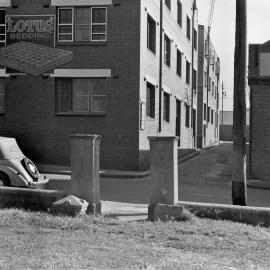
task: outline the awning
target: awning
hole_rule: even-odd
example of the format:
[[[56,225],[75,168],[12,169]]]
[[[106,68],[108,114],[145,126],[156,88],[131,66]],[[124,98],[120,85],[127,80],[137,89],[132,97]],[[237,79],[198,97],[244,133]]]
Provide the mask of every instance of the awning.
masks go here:
[[[7,46],[0,49],[0,65],[33,75],[38,76],[54,69],[60,66],[69,62],[73,59],[73,52],[65,50],[49,47],[43,45],[27,42],[22,41],[22,42],[15,43]]]

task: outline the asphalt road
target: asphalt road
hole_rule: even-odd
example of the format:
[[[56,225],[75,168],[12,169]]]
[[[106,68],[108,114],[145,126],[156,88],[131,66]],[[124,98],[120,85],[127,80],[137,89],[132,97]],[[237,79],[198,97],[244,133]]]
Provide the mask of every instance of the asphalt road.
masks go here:
[[[228,143],[221,144],[201,151],[199,155],[179,166],[179,200],[184,201],[189,201],[211,203],[231,204],[231,162],[232,144]],[[150,193],[150,182],[148,177],[141,179],[125,179],[101,178],[101,199],[105,201],[123,202],[127,203],[142,204],[148,204]],[[248,206],[255,206],[270,207],[270,190],[266,190],[248,189]],[[46,186],[47,189],[60,189],[70,191],[70,176],[64,176],[50,175],[50,178],[55,180],[49,182]]]

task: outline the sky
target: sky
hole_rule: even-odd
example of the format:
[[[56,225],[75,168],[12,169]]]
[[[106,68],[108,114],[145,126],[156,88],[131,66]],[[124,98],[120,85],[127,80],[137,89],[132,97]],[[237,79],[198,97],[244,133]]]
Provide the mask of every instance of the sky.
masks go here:
[[[233,92],[234,60],[235,32],[235,12],[236,0],[216,0],[211,31],[211,38],[221,62],[221,81],[223,81],[226,94],[224,101],[224,110],[233,110]],[[247,35],[248,43],[263,43],[270,40],[270,0],[247,0]],[[208,16],[211,4],[211,0],[197,0],[198,16],[199,24],[208,25]]]

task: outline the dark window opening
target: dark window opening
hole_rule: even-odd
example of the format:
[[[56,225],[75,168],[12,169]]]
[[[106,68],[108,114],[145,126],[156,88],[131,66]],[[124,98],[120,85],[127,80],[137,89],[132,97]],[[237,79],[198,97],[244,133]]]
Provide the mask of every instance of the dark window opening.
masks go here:
[[[177,21],[181,28],[182,26],[182,3],[178,0],[177,5],[178,6],[177,13]]]
[[[178,74],[181,78],[182,74],[182,54],[177,48],[177,70],[176,68],[177,76]]]
[[[163,99],[163,120],[167,122],[170,122],[170,95],[168,93],[164,92]]]
[[[147,23],[147,48],[153,52],[154,53],[156,53],[156,23],[153,18],[149,15],[148,14]]]
[[[189,84],[190,84],[190,64],[186,59],[186,83]]]
[[[190,25],[190,19],[187,15],[186,20],[186,35],[189,41],[190,39],[190,34],[191,36],[190,30],[191,32]]]
[[[185,106],[186,110],[186,114],[185,123],[186,127],[189,127],[190,125],[190,106],[186,104]]]
[[[171,0],[165,0],[165,4],[168,8],[170,11],[171,7]]]
[[[171,50],[171,41],[167,35],[165,35],[164,40],[164,53],[165,61],[166,65],[170,67]]]
[[[147,83],[146,96],[146,115],[152,118],[155,118],[155,86],[149,83]]]

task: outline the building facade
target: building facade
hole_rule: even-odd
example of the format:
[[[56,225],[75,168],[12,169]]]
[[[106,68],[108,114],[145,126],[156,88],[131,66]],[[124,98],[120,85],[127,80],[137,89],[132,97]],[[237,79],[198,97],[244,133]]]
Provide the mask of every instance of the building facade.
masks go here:
[[[250,90],[250,177],[253,179],[266,180],[270,180],[270,144],[269,140],[270,128],[270,59],[270,43],[269,41],[263,44],[251,44],[249,47],[249,79],[248,79]]]
[[[199,44],[198,67],[198,107],[197,144],[198,148],[202,148],[206,146],[210,145],[219,141],[219,85],[220,65],[219,58],[216,52],[212,43],[208,38],[207,30],[204,25],[199,25],[199,36],[198,40]]]
[[[8,60],[1,70],[0,97],[1,112],[0,119],[1,136],[15,137],[25,154],[38,163],[49,164],[70,165],[70,134],[102,134],[101,153],[101,168],[136,170],[147,168],[149,151],[148,136],[167,135],[180,137],[179,148],[184,149],[193,148],[196,144],[197,85],[198,63],[198,37],[197,13],[190,0],[164,0],[160,7],[160,1],[152,0],[32,0],[2,0],[0,4],[0,26],[1,44],[7,48],[13,44],[23,41],[72,52],[73,60],[53,68],[39,76],[33,76],[19,69],[20,65]],[[25,66],[30,52],[30,46],[19,59]]]

